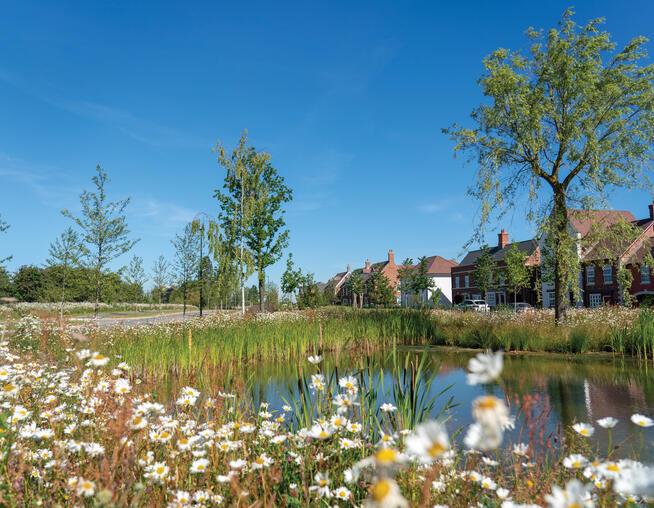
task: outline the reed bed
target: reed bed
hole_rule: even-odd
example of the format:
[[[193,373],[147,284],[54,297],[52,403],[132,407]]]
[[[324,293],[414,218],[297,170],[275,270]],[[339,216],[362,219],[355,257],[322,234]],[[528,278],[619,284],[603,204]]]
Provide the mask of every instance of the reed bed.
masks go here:
[[[171,371],[185,373],[223,365],[243,365],[261,360],[279,362],[291,361],[321,352],[339,353],[344,351],[367,354],[377,351],[386,351],[397,345],[432,345],[494,350],[578,354],[593,352],[607,352],[649,360],[654,359],[654,314],[651,310],[629,311],[615,308],[612,316],[608,310],[576,312],[566,324],[557,326],[541,312],[529,314],[439,312],[399,309],[354,311],[350,309],[330,309],[309,313],[291,312],[242,318],[234,313],[220,314],[209,319],[90,332],[95,347],[108,353],[121,355],[125,360],[137,368],[162,375]]]
[[[301,358],[320,352],[360,351],[368,353],[399,344],[421,345],[434,343],[438,336],[437,324],[428,314],[420,312],[390,311],[352,312],[330,311],[262,319],[252,318],[223,320],[209,327],[197,322],[155,327],[141,327],[95,334],[97,345],[103,349],[121,355],[129,364],[155,372],[189,371],[222,364],[242,364],[263,359],[273,361],[285,361]]]

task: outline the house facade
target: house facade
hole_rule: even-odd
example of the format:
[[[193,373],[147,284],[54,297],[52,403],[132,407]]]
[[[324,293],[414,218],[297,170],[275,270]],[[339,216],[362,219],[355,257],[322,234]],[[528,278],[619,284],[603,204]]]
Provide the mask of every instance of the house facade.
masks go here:
[[[618,272],[623,267],[630,271],[633,281],[628,291],[638,303],[647,297],[654,298],[654,287],[650,273],[650,268],[646,263],[647,254],[652,252],[654,241],[654,204],[650,204],[648,217],[637,220],[631,212],[623,210],[569,210],[569,233],[576,237],[579,245],[577,250],[581,267],[578,281],[581,298],[576,305],[593,308],[603,305],[621,304],[623,300],[622,292],[618,278]],[[615,238],[609,246],[601,240],[594,244],[589,239],[592,228],[610,229],[617,226],[622,221],[635,227],[639,232],[635,240]],[[555,301],[553,284],[543,282],[543,307],[554,307]]]
[[[536,305],[538,300],[535,288],[541,260],[541,251],[537,241],[533,239],[510,243],[508,232],[503,229],[498,235],[497,245],[488,249],[495,263],[497,273],[492,277],[496,285],[486,292],[485,299],[490,307],[495,307],[499,305],[511,304],[515,301]],[[458,266],[451,268],[452,304],[458,304],[467,299],[482,299],[483,295],[475,280],[474,274],[476,262],[484,250],[478,249],[467,253]],[[515,295],[506,284],[503,274],[506,267],[505,256],[514,245],[527,256],[524,264],[535,268],[532,272],[533,281],[530,287],[522,290]]]
[[[432,306],[436,305],[443,306],[450,306],[452,303],[452,279],[451,274],[452,268],[458,266],[457,261],[446,259],[440,256],[435,255],[426,258],[427,268],[427,274],[430,278],[432,282],[432,287],[417,295],[405,289],[401,289],[401,305],[405,307],[420,306]],[[416,264],[411,267],[411,270],[417,270],[420,264]],[[434,295],[438,294],[438,302],[434,302]]]
[[[328,283],[328,287],[333,287],[333,303],[344,305],[352,305],[354,300],[354,296],[351,292],[347,282],[354,272],[361,275],[365,287],[368,280],[374,272],[379,272],[386,277],[391,288],[393,288],[396,300],[400,302],[399,271],[400,266],[395,263],[395,258],[394,251],[390,248],[386,260],[374,263],[366,260],[363,267],[352,270],[349,266],[346,271],[336,274]],[[368,305],[369,301],[368,296],[364,290],[363,301],[363,305]]]

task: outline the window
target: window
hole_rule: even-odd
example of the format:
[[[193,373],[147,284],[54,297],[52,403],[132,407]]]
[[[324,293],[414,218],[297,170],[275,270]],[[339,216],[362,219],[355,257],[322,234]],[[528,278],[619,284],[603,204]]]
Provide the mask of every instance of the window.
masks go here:
[[[594,285],[595,283],[595,267],[593,266],[588,266],[586,269],[586,281],[587,285]]]
[[[602,303],[602,295],[598,293],[594,293],[589,295],[589,305],[591,308],[595,308],[599,307]]]
[[[470,287],[470,277],[469,275],[465,275],[464,280],[464,285],[466,288]]]
[[[650,284],[651,280],[650,273],[650,267],[646,265],[642,265],[644,266],[641,266],[640,271],[641,284]]]
[[[613,282],[613,270],[611,265],[604,265],[603,270],[603,275],[604,283],[605,285],[612,284]]]
[[[496,293],[494,292],[488,292],[486,296],[486,301],[488,305],[492,307],[496,306]]]
[[[552,308],[554,308],[555,304],[555,290],[547,290],[547,307]]]
[[[459,288],[460,286],[460,276],[458,275],[456,276],[455,277],[455,288]]]
[[[504,287],[506,278],[505,279],[505,275],[502,271],[499,276],[499,285]]]

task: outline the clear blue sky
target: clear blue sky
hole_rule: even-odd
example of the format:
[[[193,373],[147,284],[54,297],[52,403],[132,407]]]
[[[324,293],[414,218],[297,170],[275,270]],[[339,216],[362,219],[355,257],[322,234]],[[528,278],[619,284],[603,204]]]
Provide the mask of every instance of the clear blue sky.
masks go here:
[[[79,192],[89,185],[96,163],[101,163],[111,176],[110,193],[113,198],[132,197],[128,218],[133,235],[142,239],[133,251],[144,258],[148,269],[159,254],[172,255],[170,240],[197,212],[218,213],[212,191],[221,184],[223,173],[210,149],[219,140],[232,147],[244,127],[249,129],[252,144],[271,153],[274,163],[296,193],[288,212],[292,250],[299,265],[323,280],[347,265],[384,259],[390,247],[399,259],[435,254],[459,258],[472,230],[476,206],[464,194],[475,170],[452,156],[452,145],[439,130],[455,122],[465,123],[472,108],[482,100],[478,85],[482,57],[498,47],[525,48],[524,30],[530,26],[548,28],[555,24],[569,2],[415,2],[183,2],[46,2],[4,1],[0,23],[0,214],[13,227],[0,238],[0,255],[13,254],[9,267],[44,262],[50,242],[68,225],[59,209],[77,207]],[[575,1],[578,22],[602,15],[619,45],[638,35],[654,36],[654,3],[647,1]],[[617,193],[611,204],[645,216],[649,195]],[[524,239],[532,234],[518,212],[504,224],[514,238]],[[269,272],[277,280],[283,269],[283,260]]]

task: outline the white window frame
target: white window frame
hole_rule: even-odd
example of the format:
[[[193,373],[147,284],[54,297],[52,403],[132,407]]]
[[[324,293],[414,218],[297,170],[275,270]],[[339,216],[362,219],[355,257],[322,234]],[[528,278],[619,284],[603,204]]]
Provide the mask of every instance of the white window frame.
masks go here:
[[[466,274],[464,277],[464,287],[469,288],[470,286],[470,275]]]
[[[590,286],[593,285],[594,287],[596,278],[595,275],[595,267],[592,265],[590,265],[586,267],[586,284]]]
[[[486,297],[486,302],[489,306],[494,307],[497,305],[496,297],[496,293],[494,292],[487,292]]]
[[[640,269],[640,274],[641,284],[650,284],[651,282],[651,271],[649,266],[645,265],[642,265]]]
[[[613,266],[608,264],[603,266],[602,270],[603,274],[603,280],[605,285],[612,284],[613,284]],[[607,278],[607,274],[608,272],[608,276]]]
[[[590,294],[589,295],[589,307],[591,308],[595,308],[600,307],[603,303],[602,293],[592,293]]]

